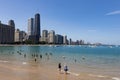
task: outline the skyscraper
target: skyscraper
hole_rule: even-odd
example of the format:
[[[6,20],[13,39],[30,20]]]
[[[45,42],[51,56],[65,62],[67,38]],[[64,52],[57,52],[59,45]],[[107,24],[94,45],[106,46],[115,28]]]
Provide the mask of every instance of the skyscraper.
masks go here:
[[[34,42],[32,43],[38,43],[41,36],[40,22],[40,14],[38,12],[36,15],[35,13],[35,18],[34,19],[32,18],[28,19],[28,36],[29,38],[28,39],[32,41]]]
[[[34,29],[35,27],[34,31],[35,29],[34,33],[37,37],[41,37],[41,33],[40,26],[40,14],[38,13],[36,14],[35,15],[35,25]]]
[[[38,43],[41,36],[40,21],[40,14],[38,13],[36,14],[35,15],[35,21],[34,25],[35,23],[34,28],[34,34],[36,37],[36,38],[35,42]]]
[[[28,19],[28,36],[34,35],[34,20],[35,19],[32,18]]]
[[[67,38],[66,34],[63,38],[63,43],[66,44],[67,44]]]

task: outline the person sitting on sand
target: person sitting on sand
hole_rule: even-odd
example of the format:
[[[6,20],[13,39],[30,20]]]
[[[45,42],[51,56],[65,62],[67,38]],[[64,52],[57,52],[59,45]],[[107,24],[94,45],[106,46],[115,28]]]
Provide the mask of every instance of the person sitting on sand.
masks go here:
[[[64,67],[65,74],[67,74],[68,68],[68,66],[66,64]]]
[[[61,69],[62,67],[60,62],[58,65],[59,72],[61,72]]]

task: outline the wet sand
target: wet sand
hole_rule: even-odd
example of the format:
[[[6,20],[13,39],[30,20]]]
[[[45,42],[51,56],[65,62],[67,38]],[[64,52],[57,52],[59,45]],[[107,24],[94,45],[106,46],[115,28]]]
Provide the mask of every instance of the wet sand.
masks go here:
[[[63,73],[65,72],[63,70],[60,74],[59,71],[57,70],[57,66],[55,66],[51,64],[47,64],[41,63],[41,64],[37,62],[35,63],[36,62],[31,63],[21,62],[17,62],[13,61],[15,62],[4,61],[2,62],[1,60],[0,65],[0,80],[118,80],[120,79],[113,78],[109,76],[95,75],[93,75],[89,73],[82,73],[82,72],[78,74],[70,71],[67,75]]]

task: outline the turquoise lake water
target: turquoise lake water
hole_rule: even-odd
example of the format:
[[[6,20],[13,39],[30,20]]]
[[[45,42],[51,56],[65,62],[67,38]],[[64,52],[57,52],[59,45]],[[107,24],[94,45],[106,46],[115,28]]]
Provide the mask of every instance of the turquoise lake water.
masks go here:
[[[72,69],[70,70],[72,70],[79,73],[80,72],[85,72],[102,73],[116,76],[120,75],[120,46],[95,46],[97,47],[91,46],[93,47],[89,46],[29,46],[25,45],[27,46],[0,46],[0,61],[7,61],[26,62],[33,63],[34,61],[33,57],[32,56],[33,54],[37,54],[38,55],[38,59],[40,62],[40,58],[39,57],[41,53],[42,57],[42,61],[46,62],[47,60],[50,65],[57,65],[60,61],[63,65],[66,64]],[[49,56],[49,61],[48,58],[47,56],[46,58],[46,52]],[[23,56],[26,55],[26,57]]]

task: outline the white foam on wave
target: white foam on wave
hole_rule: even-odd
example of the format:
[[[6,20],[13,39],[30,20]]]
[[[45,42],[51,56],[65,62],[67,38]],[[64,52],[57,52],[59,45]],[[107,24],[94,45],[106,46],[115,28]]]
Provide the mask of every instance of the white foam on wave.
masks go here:
[[[101,77],[102,78],[107,76],[99,75],[89,74],[89,76],[96,77]]]
[[[106,78],[110,78],[112,77],[99,75],[89,74],[89,76],[95,77]],[[112,78],[113,80],[120,80],[120,78],[116,77],[113,77]]]
[[[79,76],[79,74],[71,72],[67,72],[75,76]]]
[[[80,74],[72,72],[68,71],[68,75],[69,74],[76,76],[80,76],[78,75]],[[61,73],[64,73],[63,69],[62,71],[61,69]]]
[[[28,64],[25,62],[21,63],[24,64]]]
[[[112,77],[113,80],[120,80],[120,78],[116,77]]]

